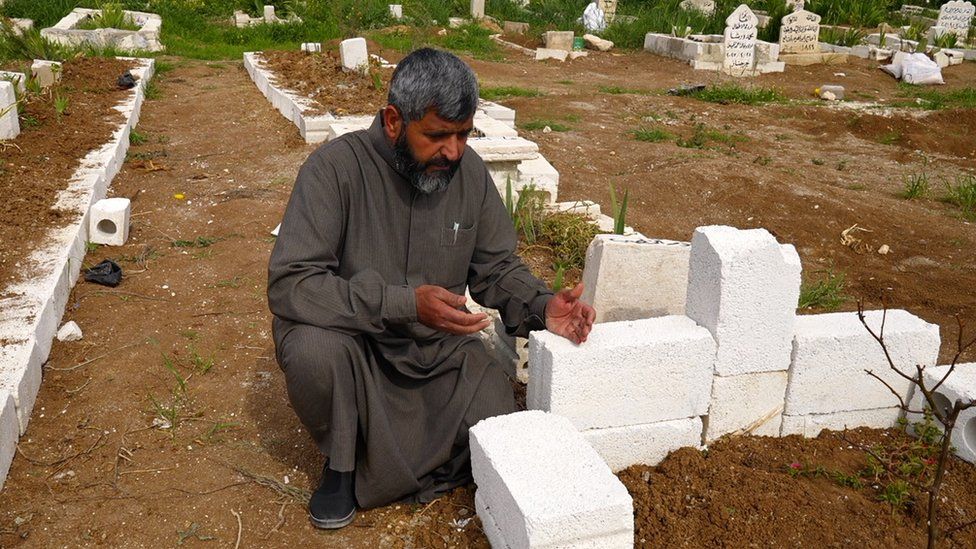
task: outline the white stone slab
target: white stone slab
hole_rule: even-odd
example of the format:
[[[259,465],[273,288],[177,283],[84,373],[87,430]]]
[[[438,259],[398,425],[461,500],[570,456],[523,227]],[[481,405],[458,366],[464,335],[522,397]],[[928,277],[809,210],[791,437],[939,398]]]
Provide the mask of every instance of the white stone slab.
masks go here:
[[[26,92],[26,74],[21,72],[0,71],[0,81],[7,81],[12,83],[15,87],[18,93],[22,95]]]
[[[481,99],[479,99],[479,109],[489,116],[504,123],[514,129],[515,127],[515,122],[516,112],[515,110],[493,102]]]
[[[485,17],[485,0],[471,0],[470,7],[470,13],[472,18],[477,20]]]
[[[41,380],[41,365],[46,361],[72,286],[79,277],[87,240],[88,212],[94,202],[105,196],[107,186],[120,169],[129,145],[129,132],[137,124],[145,86],[153,74],[154,59],[142,59],[132,71],[138,83],[116,108],[125,118],[107,144],[87,154],[63,191],[58,194],[53,207],[77,214],[76,220],[63,227],[51,230],[45,237],[46,245],[32,253],[29,259],[36,273],[30,280],[13,285],[6,296],[0,298],[0,339],[11,342],[0,347],[0,389],[9,392],[15,400],[21,432],[26,430]]]
[[[89,241],[98,244],[117,246],[123,246],[128,239],[131,211],[131,204],[128,198],[109,198],[100,200],[94,204],[90,215],[89,234]]]
[[[936,390],[936,402],[945,410],[959,400],[965,403],[976,401],[976,363],[962,363],[956,365],[952,373]],[[967,462],[976,464],[976,406],[960,412],[951,436],[951,443],[955,448],[956,455]],[[926,368],[924,375],[927,389],[931,390],[945,377],[949,370],[949,365]],[[928,406],[920,390],[915,390],[910,409],[921,410]],[[917,414],[909,414],[908,419],[912,422],[921,421],[922,417]],[[934,420],[936,425],[940,426],[938,420]]]
[[[487,505],[479,492],[476,492],[474,497],[475,503],[475,510],[482,524],[482,529],[489,542],[492,549],[511,549],[506,541],[492,514],[492,509]]]
[[[0,389],[0,491],[2,491],[6,477],[16,451],[16,446],[18,441],[19,429],[14,399],[7,391]]]
[[[550,193],[550,202],[554,203],[557,197],[557,192],[560,178],[559,173],[542,155],[537,156],[537,157],[519,162],[517,169],[518,182],[521,187],[532,185],[536,188]]]
[[[755,49],[757,38],[757,31],[758,19],[746,4],[742,4],[726,18],[726,28],[724,34],[724,57],[723,66],[726,73],[735,76],[751,75],[755,66]]]
[[[62,64],[58,62],[43,60],[34,60],[31,67],[31,71],[33,76],[42,89],[45,89],[60,81],[62,70]]]
[[[728,433],[747,434],[759,436],[779,436],[788,376],[786,371],[751,373],[728,377],[714,376],[706,432],[706,442],[711,442]]]
[[[519,136],[517,130],[511,127],[504,122],[491,117],[482,110],[475,111],[473,123],[476,130],[485,137],[503,137],[514,138]]]
[[[615,473],[635,464],[657,465],[674,450],[686,447],[700,448],[703,428],[701,417],[691,418],[631,426],[586,430],[582,434]]]
[[[947,31],[955,34],[965,41],[968,31],[972,22],[976,9],[972,2],[959,0],[953,0],[941,6],[936,26],[944,27]]]
[[[470,429],[470,440],[472,471],[483,510],[487,508],[506,545],[513,548],[570,547],[633,548],[633,502],[626,489],[596,452],[567,419],[537,411],[527,411],[483,420]]]
[[[473,138],[468,140],[467,144],[472,149],[487,163],[500,162],[518,162],[538,158],[539,149],[537,143],[518,137],[514,138],[490,137],[484,138]]]
[[[305,112],[319,107],[309,99],[298,95],[290,91],[278,88],[272,83],[273,75],[263,67],[260,57],[260,53],[252,52],[243,53],[244,67],[260,91],[279,112],[298,127],[300,133],[307,143],[320,143],[327,140],[330,134],[330,125],[337,121],[336,117],[329,114],[321,115],[306,115]]]
[[[271,5],[263,5],[263,16],[264,22],[269,24],[276,23],[278,19],[275,14],[275,6]]]
[[[564,61],[568,58],[569,52],[565,50],[544,48],[537,48],[535,59],[538,61],[550,59],[554,59],[560,61]]]
[[[711,332],[718,342],[715,372],[723,376],[788,369],[792,346],[793,326],[800,285],[800,262],[795,250],[791,245],[781,245],[764,229],[741,230],[724,226],[698,227],[693,236],[690,256],[686,314]]]
[[[395,19],[403,19],[403,8],[402,4],[390,4],[389,6],[390,16]]]
[[[573,31],[548,31],[543,34],[543,39],[546,49],[561,50],[569,52],[573,50],[573,44],[575,35]]]
[[[531,332],[529,350],[530,377],[527,392],[527,408],[549,411],[567,417],[580,429],[628,426],[700,416],[707,412],[715,347],[710,334],[687,317],[670,316],[652,319],[599,324],[594,326],[586,342],[580,346],[547,331]]]
[[[783,17],[780,32],[779,44],[781,53],[787,54],[802,53],[820,53],[819,36],[821,16],[817,14],[801,9]]]
[[[350,116],[346,117],[342,117],[330,122],[328,126],[327,140],[330,141],[342,135],[356,131],[365,130],[369,128],[373,121],[374,116]]]
[[[642,236],[597,235],[588,247],[583,275],[584,291],[582,299],[596,309],[596,322],[630,320],[684,314],[688,279],[688,267],[691,248],[689,243],[656,239],[647,239]]]
[[[883,379],[907,401],[912,383],[891,371],[881,347],[863,326],[854,312],[797,316],[785,410],[786,415],[822,414],[846,411],[885,408],[898,404],[897,399],[881,382],[868,375],[864,370],[870,370]],[[902,310],[889,310],[885,316],[884,339],[894,365],[907,375],[914,375],[916,364],[935,365],[940,346],[939,327]],[[882,321],[883,311],[869,311],[864,314],[869,325],[878,333]]]
[[[11,81],[0,81],[0,140],[8,140],[16,138],[20,133],[15,86]]]
[[[135,30],[128,30],[112,28],[82,29],[77,27],[90,18],[101,13],[100,9],[75,8],[54,26],[40,31],[42,38],[61,44],[75,46],[87,44],[97,47],[109,47],[124,51],[161,51],[165,49],[160,40],[160,32],[162,25],[162,19],[158,14],[126,10],[122,13],[139,28]]]
[[[342,66],[344,70],[358,72],[364,72],[368,71],[368,55],[367,46],[365,38],[359,37],[343,40],[340,44],[340,57]]]
[[[854,429],[860,427],[864,427],[880,429],[895,427],[902,412],[899,407],[886,407],[888,408],[871,409],[837,412],[824,414],[786,415],[782,416],[782,426],[780,436],[799,435],[808,438],[815,438],[824,430],[841,431],[845,429]]]

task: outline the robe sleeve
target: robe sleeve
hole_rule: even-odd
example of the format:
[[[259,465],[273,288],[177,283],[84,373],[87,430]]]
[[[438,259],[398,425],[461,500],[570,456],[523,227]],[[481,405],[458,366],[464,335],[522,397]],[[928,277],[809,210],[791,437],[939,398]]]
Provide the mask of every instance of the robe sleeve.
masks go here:
[[[309,158],[300,170],[285,212],[269,264],[268,299],[271,312],[281,319],[354,334],[383,332],[388,325],[408,323],[416,320],[416,304],[414,291],[409,286],[386,284],[381,275],[373,270],[362,270],[347,280],[337,275],[346,225],[347,209],[342,197],[339,171],[321,152]]]
[[[516,254],[517,236],[511,219],[486,169],[485,176],[487,183],[480,213],[476,245],[468,273],[468,287],[473,299],[482,306],[497,309],[509,335],[528,338],[528,331],[545,329],[545,309],[553,294],[542,281],[535,277]]]

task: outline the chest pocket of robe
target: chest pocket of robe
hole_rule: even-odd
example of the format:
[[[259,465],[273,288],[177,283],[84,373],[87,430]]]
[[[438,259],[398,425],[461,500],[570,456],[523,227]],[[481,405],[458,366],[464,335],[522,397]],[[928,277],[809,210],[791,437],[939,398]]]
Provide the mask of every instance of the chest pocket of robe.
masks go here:
[[[476,227],[472,226],[467,228],[460,227],[456,230],[452,227],[442,228],[440,237],[439,256],[436,263],[429,266],[432,278],[445,287],[457,286],[466,284],[467,274],[477,235]]]

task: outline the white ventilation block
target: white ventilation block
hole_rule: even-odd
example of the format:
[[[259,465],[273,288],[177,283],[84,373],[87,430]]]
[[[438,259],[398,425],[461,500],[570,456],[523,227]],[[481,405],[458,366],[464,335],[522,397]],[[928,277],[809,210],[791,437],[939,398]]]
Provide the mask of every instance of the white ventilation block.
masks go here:
[[[124,245],[128,237],[131,211],[130,200],[125,198],[110,198],[99,201],[92,207],[89,222],[89,242],[99,244],[119,246]]]

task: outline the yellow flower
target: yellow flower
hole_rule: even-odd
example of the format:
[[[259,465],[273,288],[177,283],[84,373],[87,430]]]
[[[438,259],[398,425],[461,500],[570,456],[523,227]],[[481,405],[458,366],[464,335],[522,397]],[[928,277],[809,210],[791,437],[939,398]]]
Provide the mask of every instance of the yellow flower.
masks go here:
[[[185,199],[185,195],[182,193],[177,193],[173,195],[174,199],[179,200],[183,200]]]

